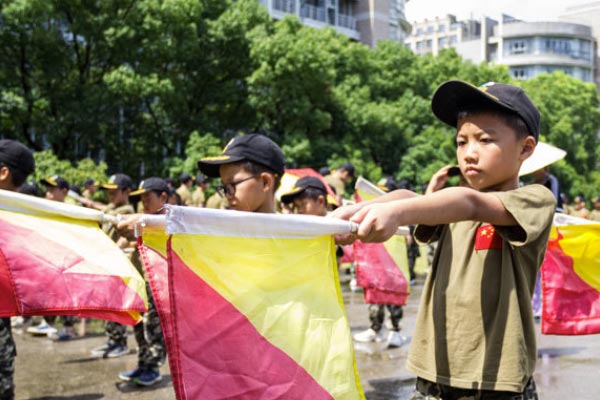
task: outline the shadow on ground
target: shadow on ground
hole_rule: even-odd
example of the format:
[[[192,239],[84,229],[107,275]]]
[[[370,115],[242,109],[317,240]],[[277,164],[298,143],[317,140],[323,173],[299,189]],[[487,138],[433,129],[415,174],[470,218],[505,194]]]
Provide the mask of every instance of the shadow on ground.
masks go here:
[[[369,383],[373,389],[365,392],[366,398],[369,400],[405,400],[409,399],[415,388],[416,378],[403,379],[389,378],[387,379],[382,379],[370,380]]]

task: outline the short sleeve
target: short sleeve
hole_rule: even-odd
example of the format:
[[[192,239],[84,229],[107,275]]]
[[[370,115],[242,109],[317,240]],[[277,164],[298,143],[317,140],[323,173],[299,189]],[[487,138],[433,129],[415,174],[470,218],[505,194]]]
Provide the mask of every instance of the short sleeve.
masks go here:
[[[435,242],[440,238],[442,231],[445,225],[437,225],[433,226],[425,225],[417,225],[414,231],[413,235],[415,239],[418,242],[422,244],[426,244],[430,243]]]
[[[541,185],[534,184],[522,187],[518,189],[504,192],[492,192],[491,194],[499,198],[507,211],[514,217],[517,222],[517,226],[505,227],[507,226],[496,226],[496,230],[507,240],[514,246],[524,246],[536,240],[539,236],[548,231],[548,227],[552,224],[553,217],[556,205],[556,201],[550,190]]]

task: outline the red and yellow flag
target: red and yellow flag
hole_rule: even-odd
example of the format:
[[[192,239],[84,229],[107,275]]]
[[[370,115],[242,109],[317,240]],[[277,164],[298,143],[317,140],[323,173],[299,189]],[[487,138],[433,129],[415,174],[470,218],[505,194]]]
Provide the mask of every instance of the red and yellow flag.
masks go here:
[[[98,221],[102,220],[102,213],[73,206],[0,190],[0,294],[0,316],[69,315],[106,319],[132,325],[141,319],[140,313],[146,311],[147,300],[144,281],[125,255],[99,228]]]
[[[173,378],[177,399],[205,399],[224,398],[259,399],[363,399],[349,327],[339,286],[332,234],[348,232],[349,222],[315,217],[291,215],[270,215],[232,211],[170,207],[166,220],[167,231],[171,236],[167,243],[169,293],[172,336],[167,336],[170,366],[176,368]],[[152,240],[144,227],[143,240],[147,247],[163,245]],[[164,269],[148,263],[145,267],[157,275],[164,274]],[[154,292],[155,299],[166,295]]]
[[[354,244],[354,252],[356,264],[357,285],[363,287],[365,302],[371,304],[384,304],[405,305],[410,291],[406,238],[402,236],[395,235],[384,243],[364,243],[358,240]],[[357,202],[371,200],[385,193],[371,183],[360,177],[356,183],[355,196]]]
[[[542,320],[542,333],[547,334],[572,335],[600,334],[600,224],[586,224],[554,227],[551,233],[544,262],[542,266],[542,299],[543,303]]]

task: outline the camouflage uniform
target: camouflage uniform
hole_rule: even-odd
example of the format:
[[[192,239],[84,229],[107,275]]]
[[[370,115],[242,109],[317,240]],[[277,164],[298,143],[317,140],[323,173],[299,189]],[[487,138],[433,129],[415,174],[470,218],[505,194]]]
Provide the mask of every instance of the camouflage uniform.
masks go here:
[[[431,382],[417,377],[416,389],[410,400],[538,400],[538,397],[534,380],[531,378],[528,382],[523,393],[519,393],[504,391],[495,391],[457,388]]]
[[[382,328],[384,320],[385,312],[385,308],[387,308],[390,314],[390,317],[394,331],[399,331],[400,329],[399,324],[403,316],[403,310],[402,306],[392,305],[369,304],[369,316],[371,323],[371,327],[375,332],[379,332]]]
[[[148,312],[144,313],[143,318],[143,322],[134,326],[135,337],[138,345],[138,367],[152,369],[156,369],[164,362],[166,355],[166,349],[159,318],[151,291],[149,284],[146,282],[146,288],[148,295]]]
[[[14,399],[14,385],[13,381],[15,357],[16,357],[16,346],[12,335],[10,318],[1,318],[0,321],[0,400],[10,400]]]
[[[105,332],[111,342],[123,344],[125,347],[127,344],[127,326],[111,321],[106,321]],[[133,205],[127,204],[116,207],[110,203],[105,211],[106,214],[113,215],[117,215],[134,214]],[[115,242],[120,238],[119,234],[111,223],[106,222],[103,225],[102,230]]]

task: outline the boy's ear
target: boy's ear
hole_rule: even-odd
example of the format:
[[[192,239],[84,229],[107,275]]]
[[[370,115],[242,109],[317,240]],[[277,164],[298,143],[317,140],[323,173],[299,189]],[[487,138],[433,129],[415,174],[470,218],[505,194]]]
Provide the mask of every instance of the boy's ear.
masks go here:
[[[522,148],[520,156],[520,160],[523,161],[530,157],[533,153],[537,144],[533,136],[530,135],[523,139],[522,140]]]
[[[317,203],[320,205],[322,205],[326,206],[326,200],[324,196],[323,195],[319,195],[317,199]]]
[[[274,176],[271,174],[265,172],[261,173],[260,178],[263,184],[263,189],[266,193],[267,192],[274,188]]]
[[[10,169],[6,166],[0,166],[0,181],[8,181],[10,177]]]

